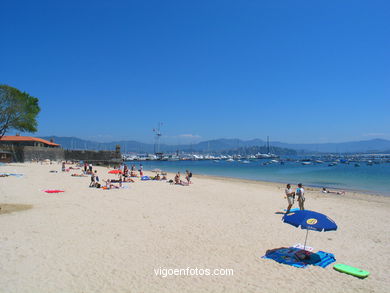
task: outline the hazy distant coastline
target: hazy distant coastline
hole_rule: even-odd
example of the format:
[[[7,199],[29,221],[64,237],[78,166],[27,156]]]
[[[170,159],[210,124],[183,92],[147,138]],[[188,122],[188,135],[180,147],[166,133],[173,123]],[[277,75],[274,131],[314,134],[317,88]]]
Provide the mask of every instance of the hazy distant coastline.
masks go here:
[[[363,152],[390,153],[390,140],[382,139],[372,139],[370,140],[345,142],[339,143],[298,144],[293,144],[274,141],[270,142],[271,148],[278,148],[295,151],[301,153],[311,153],[315,152],[322,153],[352,153]],[[136,153],[155,153],[155,145],[131,140],[127,141],[98,142],[72,137],[46,136],[40,138],[49,140],[52,139],[66,149],[104,150],[114,150],[116,145],[120,145],[123,153],[135,152]],[[262,147],[266,146],[266,141],[259,139],[248,140],[232,139],[216,139],[201,142],[194,144],[171,145],[165,144],[160,144],[159,149],[163,152],[176,152],[177,150],[187,152],[219,152],[247,147],[257,146]]]

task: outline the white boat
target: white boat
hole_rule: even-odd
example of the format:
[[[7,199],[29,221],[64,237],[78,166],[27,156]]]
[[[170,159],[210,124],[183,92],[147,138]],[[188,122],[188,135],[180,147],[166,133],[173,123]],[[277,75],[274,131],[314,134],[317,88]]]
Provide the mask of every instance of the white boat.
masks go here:
[[[172,155],[168,157],[168,161],[179,161],[180,157],[175,155]]]

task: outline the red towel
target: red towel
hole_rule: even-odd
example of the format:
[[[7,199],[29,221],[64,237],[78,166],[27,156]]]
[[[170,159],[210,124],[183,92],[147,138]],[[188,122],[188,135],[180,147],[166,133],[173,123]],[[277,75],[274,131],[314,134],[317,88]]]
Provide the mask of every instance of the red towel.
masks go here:
[[[44,192],[49,193],[60,193],[65,191],[62,190],[44,190]]]

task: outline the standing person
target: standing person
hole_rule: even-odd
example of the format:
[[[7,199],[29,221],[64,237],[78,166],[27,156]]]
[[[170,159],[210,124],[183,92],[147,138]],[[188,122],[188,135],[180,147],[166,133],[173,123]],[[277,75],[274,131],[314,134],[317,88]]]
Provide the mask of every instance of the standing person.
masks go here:
[[[99,178],[97,172],[97,170],[95,170],[94,173],[95,178],[95,182],[98,183],[99,182]]]
[[[125,163],[124,168],[123,172],[124,176],[124,177],[128,177],[128,167]]]
[[[288,206],[286,210],[286,214],[289,214],[290,210],[294,203],[295,193],[292,189],[290,184],[288,184],[286,185],[285,194],[285,198],[287,198],[288,204]]]
[[[89,165],[89,171],[92,175],[93,166],[91,162]]]
[[[65,162],[62,162],[62,172],[65,172],[66,167],[65,166]]]
[[[89,187],[95,187],[96,186],[95,175],[94,173],[91,173],[91,181]]]
[[[87,172],[87,168],[88,166],[86,162],[84,164],[84,174],[88,173]]]
[[[144,165],[140,164],[140,170],[139,168],[140,176],[141,178],[143,175],[143,166]]]
[[[300,210],[304,210],[304,205],[305,199],[304,194],[305,192],[302,183],[299,183],[295,193],[296,194],[298,198],[297,199],[299,206]]]
[[[191,182],[192,174],[193,173],[188,170],[186,170],[186,179],[189,185]]]

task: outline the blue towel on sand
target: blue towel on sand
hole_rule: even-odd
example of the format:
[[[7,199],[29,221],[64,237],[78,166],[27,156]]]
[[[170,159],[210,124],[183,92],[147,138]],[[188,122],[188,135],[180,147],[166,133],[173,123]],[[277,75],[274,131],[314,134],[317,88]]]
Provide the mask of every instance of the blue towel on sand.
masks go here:
[[[23,174],[9,173],[0,173],[0,175],[13,176],[17,177],[21,177],[25,175]]]
[[[266,253],[262,258],[267,259],[272,259],[280,263],[300,268],[304,268],[308,265],[301,261],[298,261],[294,254],[299,251],[300,251],[300,249],[291,247],[290,248],[284,247],[281,248],[280,248],[269,250]]]
[[[334,254],[330,253],[328,253],[321,251],[316,252],[316,253],[320,258],[321,260],[317,263],[313,264],[313,265],[322,267],[323,268],[327,267],[330,264],[336,261]]]
[[[291,211],[289,212],[295,212],[301,210],[298,208],[294,208],[289,210]],[[284,209],[284,211],[287,211],[287,209]]]
[[[315,253],[311,253],[298,248],[290,247],[289,248],[285,247],[281,247],[276,249],[268,250],[262,258],[268,259],[272,259],[280,263],[300,268],[304,268],[309,265],[313,265],[318,266],[325,268],[336,260],[334,254],[321,251]],[[298,259],[297,255],[308,256],[304,259]]]

